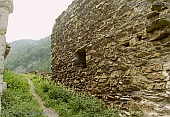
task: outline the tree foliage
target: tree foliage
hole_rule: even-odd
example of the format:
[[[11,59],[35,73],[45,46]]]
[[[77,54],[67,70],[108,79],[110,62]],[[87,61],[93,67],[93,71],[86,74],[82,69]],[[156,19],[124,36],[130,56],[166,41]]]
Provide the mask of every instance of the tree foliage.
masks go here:
[[[51,47],[51,43],[50,36],[49,36],[47,37],[46,37],[37,41],[36,40],[26,39],[15,41],[11,43],[10,44],[11,48],[10,52],[5,61],[5,65],[8,69],[13,71],[17,73],[22,73],[29,72],[35,70],[39,70],[49,72],[52,70],[50,68],[51,64],[50,55]]]

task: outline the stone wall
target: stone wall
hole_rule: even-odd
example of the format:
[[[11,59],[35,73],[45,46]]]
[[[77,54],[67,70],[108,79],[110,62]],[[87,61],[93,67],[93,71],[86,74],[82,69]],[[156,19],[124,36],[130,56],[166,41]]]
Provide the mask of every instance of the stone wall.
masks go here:
[[[117,107],[122,104],[124,110],[129,110],[131,105],[135,106],[137,111],[141,107],[143,107],[148,111],[146,116],[156,116],[160,117],[170,114],[170,81],[169,77],[170,73],[170,4],[168,0],[91,0],[74,0],[72,4],[56,19],[51,36],[52,44],[51,46],[52,50],[51,54],[53,78],[56,82],[61,83],[78,91],[83,91],[91,95],[101,99],[113,107]]]
[[[8,44],[6,42],[6,38],[5,36],[7,28],[8,22],[8,18],[9,14],[13,12],[13,4],[12,0],[0,0],[0,100],[1,98],[1,96],[3,91],[6,87],[6,83],[4,82],[3,81],[4,62],[4,59],[8,53],[10,48]],[[1,101],[0,102],[0,108],[1,106]]]

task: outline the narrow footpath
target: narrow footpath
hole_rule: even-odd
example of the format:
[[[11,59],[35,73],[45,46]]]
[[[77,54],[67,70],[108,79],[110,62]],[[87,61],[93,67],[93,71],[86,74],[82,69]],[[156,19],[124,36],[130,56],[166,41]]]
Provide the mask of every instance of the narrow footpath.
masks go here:
[[[49,117],[58,117],[58,114],[53,110],[55,109],[50,108],[46,108],[44,105],[45,103],[41,98],[35,91],[35,87],[32,81],[28,78],[27,77],[28,82],[30,85],[30,91],[34,97],[38,102],[40,106],[40,108],[44,110],[44,114]]]

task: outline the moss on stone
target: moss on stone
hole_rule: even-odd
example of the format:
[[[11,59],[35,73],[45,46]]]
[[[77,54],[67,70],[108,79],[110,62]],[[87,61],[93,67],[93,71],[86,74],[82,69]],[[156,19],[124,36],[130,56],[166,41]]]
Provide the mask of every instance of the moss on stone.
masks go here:
[[[148,14],[147,19],[149,19],[153,17],[157,16],[161,13],[155,12]]]
[[[154,4],[151,9],[153,11],[159,11],[164,10],[169,8],[162,3],[156,3],[158,4]]]
[[[168,25],[170,24],[170,22],[167,20],[161,19],[163,20],[158,20],[153,22],[151,26],[146,27],[146,32],[149,33],[155,31],[153,30],[157,30],[163,28]]]

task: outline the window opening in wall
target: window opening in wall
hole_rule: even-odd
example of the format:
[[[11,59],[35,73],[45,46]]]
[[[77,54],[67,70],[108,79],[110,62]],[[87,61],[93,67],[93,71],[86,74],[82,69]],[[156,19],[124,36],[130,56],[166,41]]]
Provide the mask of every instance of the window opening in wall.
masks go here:
[[[74,63],[74,65],[75,67],[83,69],[87,67],[86,62],[86,54],[85,50],[84,50],[80,49],[82,50],[78,50],[75,52],[74,59],[72,60]]]

